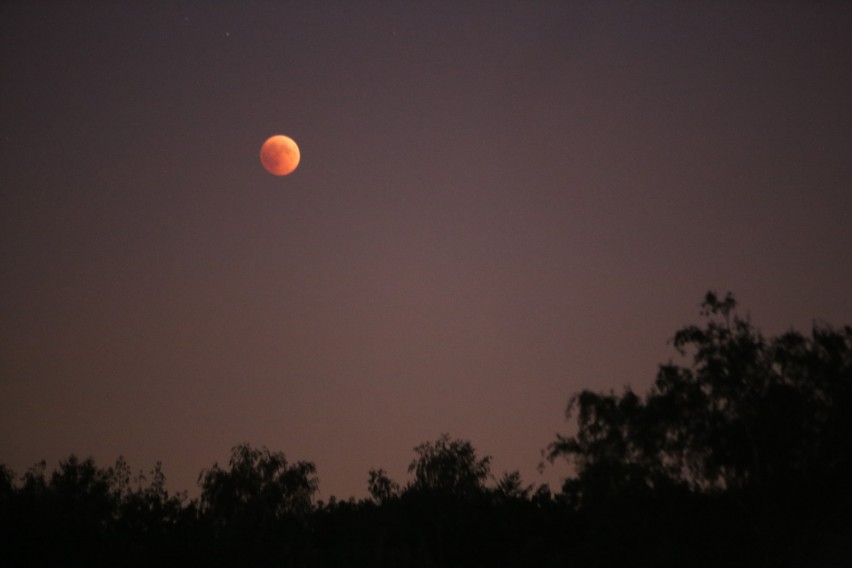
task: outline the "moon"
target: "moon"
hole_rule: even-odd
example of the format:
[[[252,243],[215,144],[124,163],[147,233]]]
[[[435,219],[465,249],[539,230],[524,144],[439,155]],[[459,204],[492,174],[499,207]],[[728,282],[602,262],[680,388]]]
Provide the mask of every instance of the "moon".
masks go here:
[[[270,173],[277,176],[285,176],[293,172],[299,164],[300,160],[300,151],[298,146],[294,140],[287,136],[281,135],[274,135],[269,138],[263,143],[260,153],[260,160],[265,169]]]

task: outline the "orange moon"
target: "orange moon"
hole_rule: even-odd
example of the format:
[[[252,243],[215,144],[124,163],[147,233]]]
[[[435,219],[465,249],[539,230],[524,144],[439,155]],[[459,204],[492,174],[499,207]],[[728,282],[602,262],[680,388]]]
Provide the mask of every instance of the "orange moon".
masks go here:
[[[300,160],[300,151],[298,146],[294,140],[284,135],[274,135],[269,138],[263,143],[260,153],[260,160],[265,169],[270,173],[277,176],[284,176],[293,172],[299,164]]]

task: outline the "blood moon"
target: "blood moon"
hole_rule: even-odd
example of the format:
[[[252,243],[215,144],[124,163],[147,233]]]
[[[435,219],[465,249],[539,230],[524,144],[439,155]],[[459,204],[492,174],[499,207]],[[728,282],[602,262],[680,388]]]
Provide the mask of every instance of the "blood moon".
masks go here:
[[[270,173],[277,176],[284,176],[293,172],[299,164],[300,160],[300,151],[298,146],[294,140],[289,137],[282,135],[274,135],[269,138],[263,143],[260,153],[260,160],[265,169]]]

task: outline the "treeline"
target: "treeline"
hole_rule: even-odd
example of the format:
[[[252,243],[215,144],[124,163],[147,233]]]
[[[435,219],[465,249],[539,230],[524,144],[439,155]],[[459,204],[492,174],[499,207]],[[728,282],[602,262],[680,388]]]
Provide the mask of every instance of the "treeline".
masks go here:
[[[19,477],[0,465],[0,564],[8,566],[152,566],[363,566],[368,567],[497,566],[852,566],[852,327],[815,326],[809,335],[793,331],[768,339],[737,314],[735,298],[708,293],[702,306],[703,324],[678,330],[672,344],[691,364],[661,364],[654,386],[642,397],[626,387],[621,393],[580,392],[570,399],[567,414],[577,420],[574,435],[557,437],[548,447],[549,460],[569,459],[576,473],[557,490],[525,484],[517,472],[494,476],[489,456],[479,456],[470,441],[443,436],[415,447],[407,482],[400,485],[379,468],[366,473],[369,499],[316,501],[319,480],[314,463],[288,461],[283,453],[241,445],[233,448],[228,465],[215,465],[199,474],[200,498],[169,493],[160,463],[148,474],[134,473],[123,459],[108,468],[71,456],[50,472],[42,461]]]

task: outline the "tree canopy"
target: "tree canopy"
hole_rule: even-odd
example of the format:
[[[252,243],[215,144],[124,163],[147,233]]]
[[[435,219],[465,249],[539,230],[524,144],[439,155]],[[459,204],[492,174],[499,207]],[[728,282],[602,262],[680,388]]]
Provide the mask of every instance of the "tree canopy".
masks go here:
[[[310,512],[312,505],[312,498],[318,487],[314,463],[302,461],[290,465],[282,452],[270,452],[267,448],[257,449],[245,443],[232,448],[228,468],[224,469],[215,464],[200,474],[199,483],[202,489],[200,506],[202,513],[207,515],[219,527],[239,527],[251,531],[289,516],[303,516]]]
[[[688,565],[837,566],[852,562],[852,327],[817,324],[806,334],[793,330],[767,338],[738,310],[734,296],[708,293],[701,306],[702,323],[678,329],[671,341],[678,360],[659,365],[653,386],[642,396],[628,386],[619,392],[580,391],[569,398],[567,415],[577,426],[571,435],[558,435],[547,449],[550,460],[567,459],[575,470],[555,495],[547,486],[526,485],[517,471],[493,477],[490,456],[480,456],[470,441],[443,435],[414,447],[407,484],[399,485],[381,468],[369,470],[367,486],[371,499],[314,501],[320,483],[312,461],[288,462],[284,453],[243,444],[233,447],[227,465],[215,464],[199,474],[200,497],[168,493],[162,465],[134,474],[123,458],[105,469],[72,454],[51,471],[42,460],[19,477],[0,463],[0,565],[60,565],[79,558],[94,566],[162,564],[164,558],[180,566],[469,566],[473,565],[602,567],[615,565],[674,566]]]
[[[448,434],[443,434],[435,442],[425,442],[414,448],[416,456],[409,465],[408,470],[414,477],[411,488],[415,490],[424,490],[462,496],[471,495],[483,490],[490,474],[490,455],[478,459],[475,450],[469,441],[450,438]]]
[[[621,394],[583,391],[570,399],[567,414],[577,418],[577,432],[572,436],[559,436],[550,447],[550,458],[566,457],[576,465],[577,477],[566,482],[566,492],[581,500],[598,499],[620,492],[678,486],[701,492],[728,490],[768,491],[793,484],[818,484],[850,474],[849,458],[852,408],[852,327],[836,330],[827,326],[814,326],[809,337],[793,330],[768,340],[748,320],[737,313],[734,296],[708,293],[701,307],[705,326],[687,326],[676,333],[672,342],[679,355],[692,355],[692,365],[661,364],[653,388],[642,398],[628,386]]]

